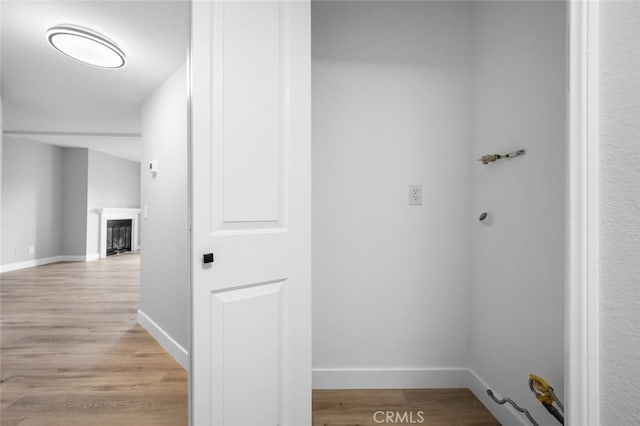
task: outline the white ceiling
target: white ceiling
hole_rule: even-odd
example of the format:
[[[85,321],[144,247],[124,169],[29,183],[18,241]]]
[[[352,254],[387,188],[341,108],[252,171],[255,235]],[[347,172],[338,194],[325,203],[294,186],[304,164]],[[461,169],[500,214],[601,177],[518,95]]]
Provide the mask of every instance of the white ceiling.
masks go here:
[[[186,60],[188,37],[188,3],[184,1],[89,1],[27,1],[2,1],[1,44],[1,90],[5,131],[23,134],[32,139],[63,146],[84,146],[130,158],[139,154],[140,112],[142,101]],[[46,29],[61,23],[80,25],[94,29],[115,41],[126,52],[128,63],[125,68],[117,70],[100,69],[84,65],[66,57],[51,47],[46,40]],[[110,152],[109,140],[112,134],[114,151]]]

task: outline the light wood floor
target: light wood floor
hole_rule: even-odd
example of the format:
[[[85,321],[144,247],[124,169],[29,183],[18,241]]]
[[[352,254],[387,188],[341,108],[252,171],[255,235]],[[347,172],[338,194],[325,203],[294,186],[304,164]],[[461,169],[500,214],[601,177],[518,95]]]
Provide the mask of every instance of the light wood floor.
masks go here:
[[[139,256],[134,253],[86,263],[61,263],[0,274],[0,426],[139,426],[152,425],[185,426],[187,422],[187,374],[135,321],[139,298]],[[427,426],[494,426],[499,424],[467,389],[447,390],[395,390],[313,391],[313,426],[376,426],[375,411],[411,412],[416,421],[420,410]]]
[[[139,255],[130,254],[84,263],[61,263],[0,274],[1,341],[0,345],[1,403],[0,425],[7,426],[61,425],[70,426],[162,425],[182,426],[187,424],[187,374],[136,322],[139,293]]]
[[[406,389],[402,390],[313,390],[313,426],[368,426],[391,425],[460,426],[499,426],[500,424],[468,389]],[[380,423],[387,415],[375,412],[391,412],[391,420]]]

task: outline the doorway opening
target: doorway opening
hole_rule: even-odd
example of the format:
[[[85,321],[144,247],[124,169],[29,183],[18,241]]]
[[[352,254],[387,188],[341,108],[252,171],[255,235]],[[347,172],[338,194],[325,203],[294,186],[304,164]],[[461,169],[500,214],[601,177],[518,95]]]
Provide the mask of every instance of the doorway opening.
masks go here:
[[[2,233],[2,374],[3,406],[1,424],[44,423],[53,406],[66,407],[57,414],[73,423],[93,423],[97,416],[109,417],[105,424],[147,423],[179,425],[188,423],[187,357],[189,344],[189,232],[187,224],[187,59],[190,18],[189,1],[70,1],[54,2],[2,3]],[[52,28],[97,35],[120,57],[117,67],[92,62],[90,52],[60,36],[50,43]],[[99,400],[105,405],[133,408],[107,414],[84,410]],[[163,165],[149,174],[148,163]],[[28,411],[20,401],[32,400]],[[27,305],[20,304],[26,298],[34,302]],[[35,372],[24,379],[23,371]],[[32,328],[20,326],[30,321]]]
[[[313,338],[313,387],[319,391],[382,388],[468,388],[502,425],[528,420],[517,412],[495,403],[486,392],[518,401],[541,425],[557,424],[527,386],[530,372],[545,378],[564,399],[564,337],[566,118],[567,11],[565,2],[428,2],[312,2]],[[372,411],[364,424],[375,424]]]

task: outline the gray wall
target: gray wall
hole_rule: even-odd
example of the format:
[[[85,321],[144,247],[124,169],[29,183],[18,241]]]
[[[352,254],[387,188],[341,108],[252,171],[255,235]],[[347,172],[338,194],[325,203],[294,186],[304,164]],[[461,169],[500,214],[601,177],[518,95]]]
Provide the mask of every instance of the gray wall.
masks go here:
[[[58,147],[20,138],[4,136],[2,162],[2,265],[61,255],[62,249],[63,180],[63,150]],[[29,254],[28,250],[30,246],[34,247],[34,254]]]
[[[601,2],[600,75],[601,110],[600,181],[600,260],[601,316],[600,320],[601,344],[601,425],[640,425],[640,313],[640,83],[640,2],[635,1]]]
[[[186,68],[182,66],[144,102],[142,112],[143,166],[151,160],[158,160],[160,172],[153,178],[146,168],[141,166],[141,204],[148,207],[148,218],[141,221],[143,244],[141,251],[141,291],[140,310],[145,314],[187,351],[189,350],[189,298],[190,294],[189,279],[189,245],[187,215],[187,132],[186,109]]]
[[[140,189],[140,168],[138,163],[83,148],[63,148],[22,138],[4,136],[2,162],[2,232],[0,236],[2,248],[2,266],[32,260],[64,255],[81,257],[98,253],[99,227],[99,214],[94,210],[99,207],[139,207]],[[34,246],[34,253],[29,255],[28,248]]]
[[[99,254],[100,224],[100,215],[97,209],[104,208],[140,208],[140,163],[127,160],[97,151],[90,150],[88,155],[87,212],[87,255]]]
[[[474,97],[473,158],[522,148],[528,150],[525,156],[486,165],[472,161],[472,215],[473,219],[471,341],[470,368],[501,396],[509,396],[529,409],[540,425],[557,425],[556,421],[536,402],[527,386],[529,372],[539,374],[548,380],[562,399],[564,392],[564,280],[565,190],[565,7],[564,2],[512,1],[474,2]],[[488,211],[494,221],[488,226],[476,220],[482,211]],[[496,413],[508,413],[505,409],[486,399]],[[506,425],[508,420],[499,418]]]
[[[62,254],[72,256],[85,256],[86,252],[87,212],[87,199],[88,159],[89,151],[85,148],[65,148],[63,151],[63,161],[64,167],[63,176],[64,196],[63,217]]]

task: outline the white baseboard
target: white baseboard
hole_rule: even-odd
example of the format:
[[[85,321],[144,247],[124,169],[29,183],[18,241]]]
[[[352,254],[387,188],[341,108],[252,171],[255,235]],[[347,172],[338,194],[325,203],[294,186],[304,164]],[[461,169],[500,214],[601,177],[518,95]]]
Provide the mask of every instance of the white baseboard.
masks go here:
[[[54,256],[45,258],[35,259],[3,265],[0,266],[0,272],[6,272],[28,268],[47,264],[56,263],[61,261],[61,256]]]
[[[32,267],[61,262],[85,262],[95,260],[99,258],[99,254],[91,254],[89,255],[62,255],[19,262],[4,265],[0,265],[0,273],[13,271]]]
[[[468,379],[466,385],[491,413],[503,426],[530,426],[529,422],[523,414],[518,412],[508,404],[498,405],[500,404],[495,403],[487,393],[487,389],[492,389],[485,381],[476,374],[473,370],[469,369],[467,377]],[[501,399],[503,397],[494,393],[497,399]]]
[[[461,388],[467,386],[469,372],[468,368],[382,368],[366,369],[354,368],[350,369],[340,368],[331,369],[323,368],[314,368],[312,372],[312,381],[313,389],[373,389],[416,388]]]
[[[138,309],[137,316],[137,321],[178,363],[188,372],[188,352],[180,345],[148,316],[142,311]]]

